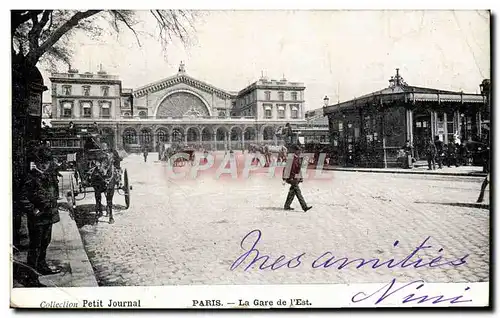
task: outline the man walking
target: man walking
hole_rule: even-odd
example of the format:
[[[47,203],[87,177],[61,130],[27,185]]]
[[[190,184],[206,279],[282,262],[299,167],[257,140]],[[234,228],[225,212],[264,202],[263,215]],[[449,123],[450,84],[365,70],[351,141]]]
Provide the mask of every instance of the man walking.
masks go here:
[[[426,153],[428,164],[428,170],[434,170],[436,169],[435,164],[435,160],[437,152],[436,147],[432,139],[429,139],[428,143],[426,147]]]
[[[24,188],[23,196],[27,204],[27,214],[29,241],[29,249],[27,259],[27,264],[32,270],[28,275],[28,280],[26,285],[29,287],[44,287],[38,280],[38,275],[49,275],[59,273],[61,269],[54,269],[49,266],[46,261],[46,255],[47,249],[51,241],[52,229],[52,225],[60,220],[58,209],[57,170],[54,169],[53,160],[49,148],[42,146],[37,150],[36,160],[32,163]]]
[[[301,152],[301,148],[297,145],[291,148],[295,151],[294,156],[291,164],[291,168],[288,175],[286,175],[287,167],[285,167],[284,171],[283,180],[290,185],[289,191],[286,200],[284,207],[285,210],[294,210],[290,206],[295,197],[297,197],[302,208],[305,213],[313,207],[307,205],[302,195],[299,185],[303,180],[301,173],[302,160],[303,160],[300,156]]]

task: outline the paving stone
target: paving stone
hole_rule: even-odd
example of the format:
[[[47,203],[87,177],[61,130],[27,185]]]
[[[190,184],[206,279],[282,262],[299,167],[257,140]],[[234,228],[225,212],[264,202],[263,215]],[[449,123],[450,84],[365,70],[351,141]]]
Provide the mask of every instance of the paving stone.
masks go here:
[[[191,181],[168,179],[164,163],[141,162],[139,156],[128,156],[123,163],[133,187],[130,208],[116,213],[115,224],[110,225],[106,221],[79,229],[100,285],[238,284],[359,283],[389,281],[393,278],[409,281],[420,278],[428,282],[487,281],[489,268],[489,210],[472,206],[479,194],[482,178],[438,175],[408,175],[331,171],[331,181],[305,180],[301,187],[304,196],[313,209],[304,214],[295,200],[293,204],[294,211],[281,210],[289,187],[283,186],[279,178],[269,179],[262,173],[254,174],[247,180],[218,180],[206,175]],[[310,264],[328,250],[337,258],[373,258],[402,260],[428,237],[432,247],[419,252],[412,260],[420,257],[428,262],[439,255],[446,259],[456,259],[470,253],[470,262],[455,268],[387,268],[383,266],[375,270],[367,266],[357,269],[355,264],[340,270],[332,267],[313,269]],[[240,247],[241,238],[254,229],[260,229],[263,235],[257,249],[263,254],[271,255],[274,260],[284,255],[287,260],[305,252],[301,266],[295,269],[259,270],[255,268],[245,272],[242,267],[231,272],[230,267],[243,252]],[[114,204],[124,205],[124,197],[115,194]],[[400,244],[392,246],[397,239]]]

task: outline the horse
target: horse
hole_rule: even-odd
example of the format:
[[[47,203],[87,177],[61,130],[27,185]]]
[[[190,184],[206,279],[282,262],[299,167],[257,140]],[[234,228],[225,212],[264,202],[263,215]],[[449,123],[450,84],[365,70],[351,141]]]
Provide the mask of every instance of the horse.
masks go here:
[[[266,163],[270,163],[272,155],[276,153],[277,161],[278,162],[282,162],[282,163],[287,161],[287,156],[288,152],[287,148],[283,145],[277,146],[270,145],[266,145],[265,147],[264,145],[264,153],[266,157]]]
[[[95,160],[91,163],[91,167],[89,170],[89,181],[92,188],[93,186],[96,203],[96,220],[103,215],[102,210],[101,197],[104,192],[106,199],[106,211],[109,218],[109,223],[113,224],[114,222],[112,206],[113,206],[113,198],[115,190],[115,186],[120,183],[120,171],[114,166],[113,157],[112,155],[107,153],[99,160]]]

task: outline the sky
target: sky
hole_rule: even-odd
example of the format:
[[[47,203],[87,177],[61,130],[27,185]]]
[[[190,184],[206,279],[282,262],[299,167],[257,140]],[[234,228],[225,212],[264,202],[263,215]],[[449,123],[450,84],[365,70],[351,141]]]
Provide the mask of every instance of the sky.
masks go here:
[[[123,87],[137,88],[173,75],[177,72],[180,61],[184,61],[188,75],[228,91],[238,91],[259,79],[262,73],[270,79],[280,79],[284,76],[288,81],[305,83],[305,106],[307,110],[322,107],[324,95],[329,96],[330,104],[345,101],[387,87],[389,78],[394,75],[397,67],[407,84],[479,94],[479,84],[485,78],[490,78],[490,24],[488,12],[481,11],[305,11],[270,11],[213,11],[203,12],[202,17],[197,20],[191,43],[185,46],[177,41],[168,46],[165,53],[157,39],[141,37],[141,47],[132,32],[125,30],[118,35],[111,32],[97,40],[91,39],[84,34],[76,34],[73,38],[74,57],[72,67],[82,72],[89,71],[96,72],[101,63],[104,70],[121,78]],[[146,11],[138,12],[142,22],[137,27],[140,32],[155,33],[156,23]],[[50,92],[45,92],[43,101],[50,101]],[[45,82],[49,82],[49,73],[44,71]],[[58,71],[67,72],[67,66],[63,66]]]

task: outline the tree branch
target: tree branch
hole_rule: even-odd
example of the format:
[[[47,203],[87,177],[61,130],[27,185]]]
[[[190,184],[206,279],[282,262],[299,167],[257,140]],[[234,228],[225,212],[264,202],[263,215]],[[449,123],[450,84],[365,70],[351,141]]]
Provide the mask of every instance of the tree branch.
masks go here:
[[[90,10],[82,12],[80,11],[75,14],[67,21],[58,28],[54,32],[51,36],[34,51],[30,51],[27,58],[31,63],[36,64],[42,55],[52,46],[65,34],[77,25],[82,20],[90,17],[102,11],[103,10]]]
[[[31,19],[30,13],[33,12],[37,14],[43,13],[42,12],[42,10],[11,10],[11,25],[12,31],[16,30],[19,26]]]
[[[29,43],[30,49],[30,51],[35,51],[38,49],[39,45],[39,40],[42,29],[44,28],[47,23],[52,10],[45,10],[40,21],[38,19],[38,14],[34,12],[30,12],[31,18],[33,25],[31,29],[28,34]]]
[[[119,16],[121,21],[125,23],[125,24],[134,34],[139,47],[141,47],[142,46],[139,39],[138,35],[134,28],[130,25],[124,16],[117,10],[112,10],[112,11],[114,14]]]

